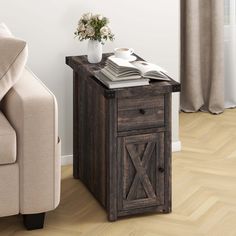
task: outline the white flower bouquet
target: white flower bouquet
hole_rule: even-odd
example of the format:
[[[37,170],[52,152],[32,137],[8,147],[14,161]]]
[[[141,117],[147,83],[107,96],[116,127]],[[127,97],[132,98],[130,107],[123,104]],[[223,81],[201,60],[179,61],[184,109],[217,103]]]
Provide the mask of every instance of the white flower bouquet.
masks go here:
[[[99,14],[86,13],[81,18],[78,23],[78,26],[75,32],[75,37],[76,37],[81,41],[88,39],[92,40],[96,40],[104,44],[104,41],[108,40],[108,39],[112,41],[114,40],[114,34],[112,34],[111,30],[108,26],[109,22],[109,19]]]

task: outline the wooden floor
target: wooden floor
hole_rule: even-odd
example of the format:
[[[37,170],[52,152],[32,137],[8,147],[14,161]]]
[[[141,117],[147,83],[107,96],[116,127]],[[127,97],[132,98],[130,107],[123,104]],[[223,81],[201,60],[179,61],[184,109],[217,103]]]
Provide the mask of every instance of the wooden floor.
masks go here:
[[[236,236],[236,109],[232,110],[227,110],[223,115],[211,115],[204,113],[186,114],[182,113],[180,117],[181,127],[180,132],[182,144],[182,151],[173,155],[173,213],[166,215],[150,215],[128,218],[120,220],[114,223],[107,222],[106,214],[102,208],[94,199],[79,181],[73,179],[71,166],[62,168],[62,194],[60,206],[54,211],[47,215],[45,228],[42,230],[28,232],[23,229],[21,222],[21,217],[17,216],[4,218],[0,218],[0,235],[42,235],[49,236],[53,235],[58,236],[66,235],[101,236],[157,236],[161,235],[166,236],[187,236],[198,235],[221,236]]]

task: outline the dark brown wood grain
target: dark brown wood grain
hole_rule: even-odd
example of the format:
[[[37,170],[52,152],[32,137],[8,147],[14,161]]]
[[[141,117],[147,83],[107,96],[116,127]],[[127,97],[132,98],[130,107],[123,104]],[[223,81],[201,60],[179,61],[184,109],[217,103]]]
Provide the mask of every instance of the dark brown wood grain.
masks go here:
[[[81,80],[78,79],[78,73],[74,71],[73,74],[73,109],[74,107],[73,116],[73,131],[74,129],[73,136],[73,165],[73,174],[74,178],[78,179],[79,177],[79,170],[78,166],[79,160],[79,139],[78,141],[79,135],[78,137],[79,129],[79,124],[78,109],[80,105],[80,96],[79,91],[77,88],[81,87],[81,83],[80,85]]]
[[[123,131],[155,127],[159,127],[164,126],[164,97],[162,94],[161,96],[149,97],[118,99],[118,131]]]
[[[111,97],[106,99],[106,115],[107,113],[106,122],[106,139],[104,144],[106,148],[106,167],[107,177],[106,181],[107,197],[107,202],[106,207],[108,211],[108,220],[113,221],[117,220],[117,212],[118,214],[117,207],[118,194],[117,181],[117,153],[116,155],[117,150],[117,146],[116,144],[117,140],[116,135],[117,137],[117,100],[115,97]]]
[[[119,213],[128,209],[133,209],[159,205],[164,205],[164,177],[165,171],[161,171],[164,169],[164,146],[162,145],[164,142],[164,132],[160,133],[137,135],[124,137],[120,138],[119,142],[118,150],[121,150],[118,156],[119,164],[118,168],[120,172],[118,176],[120,193],[119,200]]]
[[[148,96],[152,96],[170,92],[179,92],[180,90],[180,84],[172,79],[170,77],[170,81],[166,82],[164,81],[152,80],[150,84],[150,86],[145,86],[135,87],[125,88],[113,89],[113,91],[116,91],[116,96],[119,97],[123,98],[134,97],[140,97],[140,93],[143,97]],[[102,84],[94,77],[95,71],[97,71],[104,67],[106,61],[108,57],[112,55],[111,53],[105,53],[107,54],[103,54],[103,57],[101,62],[97,64],[92,64],[88,63],[87,58],[87,56],[76,56],[66,57],[66,64],[71,67],[74,71],[81,72],[81,68],[85,73],[87,73],[88,78],[92,76],[94,80],[95,80],[104,88],[104,92],[109,94],[111,90],[107,88]],[[142,58],[137,55],[136,55],[138,60],[143,60]]]
[[[74,164],[74,176],[80,179],[84,182],[89,189],[97,198],[101,202],[103,206],[106,206],[106,168],[105,170],[106,162],[106,151],[105,147],[106,139],[107,122],[106,109],[106,101],[99,88],[99,86],[95,81],[91,81],[84,79],[85,74],[76,72],[76,79],[78,80],[77,95],[79,99],[74,98],[75,102],[77,99],[76,107],[74,107],[74,122],[79,122],[74,125],[74,148],[75,161]]]
[[[88,64],[86,56],[72,57],[66,57],[66,63],[74,70],[73,94],[74,128],[74,165],[74,177],[80,179],[88,188],[91,192],[106,209],[109,221],[115,221],[118,217],[135,214],[152,212],[167,213],[171,211],[171,92],[180,90],[180,84],[172,80],[169,82],[151,82],[150,86],[114,89],[109,90],[94,77],[94,72],[104,67],[106,59],[112,54],[104,54],[102,62],[98,64]]]

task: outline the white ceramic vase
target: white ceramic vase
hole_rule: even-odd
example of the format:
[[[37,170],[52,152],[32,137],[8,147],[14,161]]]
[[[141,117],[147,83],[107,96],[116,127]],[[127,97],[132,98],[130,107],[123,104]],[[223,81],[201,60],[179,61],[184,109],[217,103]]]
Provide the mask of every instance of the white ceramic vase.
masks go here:
[[[101,42],[100,42],[97,40],[89,40],[88,43],[87,54],[88,62],[91,63],[99,63],[102,59],[102,46]]]

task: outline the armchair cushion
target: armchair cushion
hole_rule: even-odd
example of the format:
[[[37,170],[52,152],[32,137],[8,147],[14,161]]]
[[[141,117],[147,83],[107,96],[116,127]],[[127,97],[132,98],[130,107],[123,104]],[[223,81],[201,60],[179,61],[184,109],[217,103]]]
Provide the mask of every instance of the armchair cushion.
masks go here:
[[[9,32],[9,31],[2,23],[0,29],[1,30],[0,35],[0,101],[5,95],[14,85],[18,80],[25,66],[28,55],[27,44],[23,41],[19,39],[13,38]],[[6,36],[9,34],[9,37]],[[5,28],[5,33],[4,31]]]
[[[5,164],[10,164],[15,162],[16,160],[16,135],[15,131],[9,123],[7,119],[5,117],[1,111],[0,113],[0,165]]]

